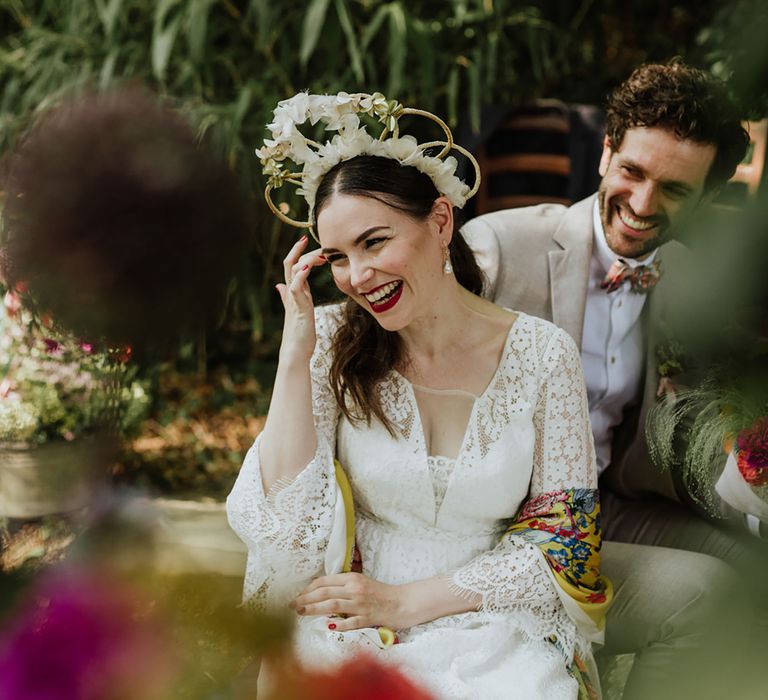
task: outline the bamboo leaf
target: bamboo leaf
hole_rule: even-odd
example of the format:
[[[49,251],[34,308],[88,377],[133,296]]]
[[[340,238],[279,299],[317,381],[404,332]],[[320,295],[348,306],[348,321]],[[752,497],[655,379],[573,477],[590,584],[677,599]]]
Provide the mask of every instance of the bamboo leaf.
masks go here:
[[[251,85],[246,85],[241,91],[236,102],[232,120],[233,130],[239,132],[243,120],[251,105],[253,97],[253,90]]]
[[[109,53],[104,61],[100,72],[99,81],[100,89],[105,90],[111,83],[113,78],[115,65],[118,57],[119,49],[114,47]]]
[[[351,67],[356,80],[362,84],[364,81],[364,74],[363,70],[360,50],[348,8],[345,0],[334,0],[335,5],[340,24],[347,40],[347,45],[350,57]]]
[[[487,57],[484,66],[485,79],[484,84],[484,90],[486,95],[490,95],[496,82],[497,76],[498,58],[499,36],[498,32],[493,31],[488,35],[487,46]]]
[[[330,0],[312,0],[304,18],[302,33],[302,37],[299,54],[301,66],[305,68],[315,49],[324,24]]]
[[[122,0],[96,0],[96,10],[103,27],[106,39],[109,43],[113,40],[115,25],[122,8]]]
[[[450,127],[455,127],[458,122],[458,103],[459,81],[459,64],[454,64],[450,70],[446,88],[447,96],[448,119]]]
[[[473,58],[468,68],[469,108],[470,125],[473,133],[478,134],[480,131],[482,91],[481,86],[481,67],[482,47],[476,47]]]
[[[182,15],[178,12],[170,21],[166,21],[167,17],[175,6],[179,4],[179,0],[161,0],[156,8],[153,33],[151,59],[153,76],[159,81],[163,83],[173,47],[180,25]]]
[[[384,21],[388,17],[390,10],[388,5],[383,5],[378,8],[374,14],[370,22],[363,32],[361,40],[361,48],[364,53],[367,50],[370,43],[382,26]]]
[[[216,0],[190,0],[189,6],[188,29],[187,33],[190,53],[190,57],[193,63],[198,65],[202,63],[205,53],[205,47],[208,30],[208,22],[210,10]]]
[[[404,9],[400,2],[394,2],[389,5],[389,50],[388,54],[389,76],[387,91],[388,99],[396,99],[401,87],[407,50],[407,23]]]
[[[417,64],[419,68],[419,93],[423,100],[424,106],[429,109],[435,109],[435,92],[437,85],[435,69],[437,56],[433,39],[429,28],[425,23],[415,21],[411,17],[408,26],[412,45],[415,51]]]
[[[195,130],[195,136],[200,141],[205,137],[209,129],[219,122],[219,117],[216,113],[208,112],[199,122]]]
[[[270,0],[251,0],[249,8],[255,15],[257,34],[257,42],[259,47],[262,48],[267,44],[268,39],[272,13]]]
[[[251,105],[253,97],[253,89],[248,85],[242,89],[235,104],[229,127],[228,159],[232,168],[237,164],[238,152],[242,150],[242,140],[240,136],[243,120]]]
[[[526,33],[528,41],[529,55],[531,59],[531,66],[534,77],[534,79],[538,82],[542,80],[542,68],[540,60],[539,45],[538,34],[534,29],[532,24],[527,24],[526,29]]]

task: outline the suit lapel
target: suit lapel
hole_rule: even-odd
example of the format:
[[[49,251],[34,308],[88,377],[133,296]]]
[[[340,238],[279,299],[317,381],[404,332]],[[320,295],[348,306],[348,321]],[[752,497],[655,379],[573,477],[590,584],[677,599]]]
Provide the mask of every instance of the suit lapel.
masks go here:
[[[560,248],[548,253],[550,291],[553,322],[568,332],[580,347],[581,343],[593,238],[593,211],[595,195],[572,205],[564,215],[552,238]]]

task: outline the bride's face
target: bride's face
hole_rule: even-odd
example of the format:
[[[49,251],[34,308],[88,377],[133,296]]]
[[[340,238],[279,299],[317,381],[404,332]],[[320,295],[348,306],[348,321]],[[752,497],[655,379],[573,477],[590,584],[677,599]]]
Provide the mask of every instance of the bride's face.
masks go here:
[[[400,330],[435,307],[444,283],[442,241],[445,237],[446,222],[451,216],[450,206],[444,198],[437,199],[432,212],[424,221],[419,221],[378,200],[362,196],[334,194],[317,217],[317,229],[323,252],[329,263],[337,287],[371,313],[383,328],[392,331]]]

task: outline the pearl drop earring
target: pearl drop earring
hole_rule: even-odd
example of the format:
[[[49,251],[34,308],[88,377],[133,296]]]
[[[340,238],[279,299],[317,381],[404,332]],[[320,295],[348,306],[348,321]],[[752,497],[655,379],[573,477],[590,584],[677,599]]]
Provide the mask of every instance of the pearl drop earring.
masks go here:
[[[450,259],[450,255],[447,244],[443,241],[443,255],[444,259],[443,266],[443,270],[444,274],[453,274],[453,268]]]

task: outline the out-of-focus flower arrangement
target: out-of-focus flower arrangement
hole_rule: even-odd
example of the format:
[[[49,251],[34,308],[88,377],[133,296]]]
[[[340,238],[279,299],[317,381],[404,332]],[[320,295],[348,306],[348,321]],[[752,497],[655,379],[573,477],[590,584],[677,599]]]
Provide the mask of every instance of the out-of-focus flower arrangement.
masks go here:
[[[94,343],[80,341],[56,330],[45,315],[39,321],[23,308],[17,291],[7,290],[0,313],[0,442],[20,442],[38,444],[56,440],[72,441],[106,429],[121,436],[131,435],[141,423],[149,407],[150,399],[143,384],[134,378],[136,369],[125,364],[130,357],[130,348],[124,346],[107,352],[97,348]]]
[[[696,234],[690,238],[694,256],[690,275],[678,281],[677,296],[668,310],[667,327],[676,360],[683,363],[690,386],[676,387],[675,393],[665,396],[650,414],[646,429],[652,457],[663,467],[678,470],[691,496],[712,513],[721,514],[723,501],[747,516],[768,522],[768,303],[768,282],[765,272],[767,258],[764,232],[768,202],[757,201],[743,211],[726,210],[696,223]]]

